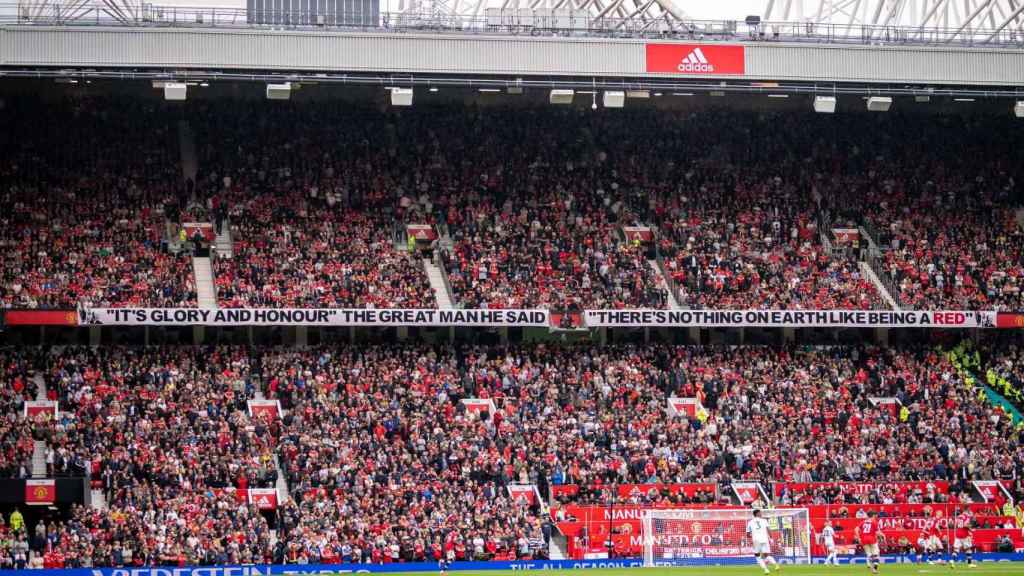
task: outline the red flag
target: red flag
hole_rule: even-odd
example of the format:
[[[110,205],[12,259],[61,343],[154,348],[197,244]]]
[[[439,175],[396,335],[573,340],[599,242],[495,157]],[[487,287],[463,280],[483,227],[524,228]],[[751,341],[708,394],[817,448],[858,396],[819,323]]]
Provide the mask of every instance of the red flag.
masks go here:
[[[48,505],[53,504],[56,498],[56,485],[54,479],[44,479],[40,480],[26,480],[25,489],[25,503],[29,505]]]

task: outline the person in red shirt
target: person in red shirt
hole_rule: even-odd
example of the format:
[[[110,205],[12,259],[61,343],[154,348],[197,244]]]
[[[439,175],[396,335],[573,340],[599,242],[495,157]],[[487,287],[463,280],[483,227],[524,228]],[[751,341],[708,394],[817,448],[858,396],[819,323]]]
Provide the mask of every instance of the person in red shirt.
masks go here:
[[[868,518],[864,520],[856,530],[854,540],[863,547],[867,562],[873,574],[878,574],[878,567],[880,562],[879,553],[879,540],[884,540],[884,536],[879,529],[879,524],[876,518],[876,513],[873,509],[868,512]]]
[[[953,553],[950,557],[950,568],[954,567],[957,556],[964,560],[969,567],[973,568],[978,567],[973,558],[973,536],[972,519],[969,510],[964,510],[954,519],[954,542]]]

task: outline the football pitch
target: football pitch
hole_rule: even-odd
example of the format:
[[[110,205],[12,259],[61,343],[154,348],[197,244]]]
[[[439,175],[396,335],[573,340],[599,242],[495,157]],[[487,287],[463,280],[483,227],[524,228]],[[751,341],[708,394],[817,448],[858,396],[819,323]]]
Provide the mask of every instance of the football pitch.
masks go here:
[[[741,576],[759,576],[764,573],[755,565],[741,566],[720,566],[653,568],[616,568],[573,570],[541,570],[545,576]],[[1024,576],[1024,562],[984,562],[973,568],[958,564],[952,569],[946,564],[898,564],[882,565],[879,572],[880,576],[910,576],[962,574]],[[814,565],[786,565],[778,572],[772,571],[772,575],[787,576],[844,576],[853,575],[862,576],[871,574],[868,568],[861,564],[836,566]],[[449,576],[504,576],[516,573],[530,572],[523,570],[477,570],[471,571],[453,570],[448,572]],[[405,572],[401,573],[390,573],[386,576],[423,576],[437,572]]]

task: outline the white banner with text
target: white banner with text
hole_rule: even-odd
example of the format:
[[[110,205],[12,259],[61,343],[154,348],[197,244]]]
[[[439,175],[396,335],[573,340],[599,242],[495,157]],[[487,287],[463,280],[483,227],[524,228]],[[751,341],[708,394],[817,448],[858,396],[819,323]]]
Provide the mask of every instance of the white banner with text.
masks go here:
[[[936,311],[783,310],[642,310],[585,310],[584,321],[588,327],[777,327],[800,328],[892,328],[915,327],[942,328],[991,328],[996,326],[996,313],[992,311]]]
[[[162,326],[194,325],[199,326],[454,326],[477,327],[550,327],[550,312],[542,309],[250,309],[145,308],[92,308],[79,311],[79,325]],[[615,310],[586,310],[582,313],[584,326],[592,328],[605,327],[725,327],[818,328],[995,328],[997,315],[994,311],[788,310],[661,310],[651,309]]]
[[[81,311],[80,325],[133,325],[144,326],[181,325],[220,326],[463,326],[489,327],[514,326],[549,326],[548,310],[505,309],[501,310],[474,309],[231,309],[91,308]]]

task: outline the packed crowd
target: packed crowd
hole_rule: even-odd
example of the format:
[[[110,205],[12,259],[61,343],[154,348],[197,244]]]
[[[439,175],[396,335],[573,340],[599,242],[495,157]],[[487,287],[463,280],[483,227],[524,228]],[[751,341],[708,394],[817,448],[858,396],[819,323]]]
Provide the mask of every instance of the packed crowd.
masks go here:
[[[101,515],[90,509],[76,510],[72,519],[60,527],[62,536],[57,544],[67,561],[106,563],[116,554],[163,564],[224,562],[230,564],[262,561],[270,556],[268,521],[252,506],[235,494],[250,487],[274,487],[277,475],[273,457],[279,422],[248,416],[247,401],[255,396],[249,369],[250,358],[243,350],[226,348],[68,348],[52,354],[45,376],[48,389],[56,392],[63,413],[44,438],[58,461],[87,468],[100,483],[109,510]]]
[[[555,486],[574,484],[598,500],[604,487],[620,484],[727,483],[735,479],[807,481],[950,480],[954,499],[964,498],[960,480],[1006,478],[1024,473],[1024,440],[1008,419],[975,393],[942,353],[924,348],[819,347],[815,348],[645,346],[571,347],[544,345],[509,347],[396,345],[299,348],[68,348],[49,352],[44,378],[61,402],[63,416],[42,430],[42,438],[68,462],[90,467],[106,496],[108,511],[80,509],[56,528],[55,548],[82,563],[106,564],[118,555],[160,563],[243,563],[263,558],[278,562],[396,561],[439,558],[520,558],[544,555],[547,528],[537,505],[510,496],[509,484],[534,484],[545,499]],[[275,455],[290,492],[275,514],[262,514],[238,494],[248,488],[276,485]],[[258,391],[283,407],[283,417],[249,415],[246,404]],[[668,397],[698,398],[702,408],[691,417],[672,416],[665,406]],[[464,399],[487,399],[495,405],[494,412],[469,409]],[[902,410],[872,399],[897,398]],[[21,370],[11,363],[5,370],[8,382]]]
[[[403,145],[418,141],[409,128],[380,113],[346,112],[344,107],[315,105],[257,107],[247,106],[210,106],[194,110],[201,173],[196,184],[197,195],[209,199],[213,214],[223,214],[233,241],[232,254],[218,254],[215,265],[218,305],[228,307],[433,308],[437,305],[419,255],[405,250],[405,235],[396,228],[402,222],[431,223],[432,214],[424,214],[402,197],[415,192],[412,177],[419,157]],[[275,147],[263,146],[263,142],[277,142]]]
[[[903,307],[1018,309],[1020,302],[1022,232],[1017,217],[1021,156],[1014,131],[995,118],[944,117],[933,122],[909,115],[822,117],[809,114],[709,110],[688,114],[644,107],[600,114],[576,109],[425,107],[397,112],[321,103],[190,102],[184,113],[195,131],[200,173],[194,183],[181,181],[173,126],[159,104],[136,101],[76,100],[55,105],[44,115],[27,103],[0,140],[3,205],[1,298],[5,306],[195,305],[189,261],[164,249],[164,217],[206,217],[230,228],[235,248],[215,261],[218,301],[223,306],[433,307],[435,302],[418,253],[405,249],[404,223],[435,224],[444,237],[440,253],[457,304],[467,307],[666,307],[669,295],[651,261],[658,256],[682,307],[755,308],[883,308],[887,306],[858,262],[869,241],[843,247],[823,225],[871,229]],[[654,225],[654,243],[627,241],[623,225]],[[905,146],[906,141],[933,142],[928,148]]]
[[[0,183],[0,307],[42,307],[75,308],[80,302],[98,306],[195,306],[195,290],[190,259],[168,251],[163,234],[165,227],[164,206],[179,202],[181,178],[170,142],[172,125],[158,105],[134,100],[126,101],[74,102],[58,105],[19,103],[19,114],[5,114],[5,129],[0,132]]]
[[[25,416],[24,401],[35,400],[37,395],[37,385],[33,378],[36,354],[30,349],[5,347],[0,349],[0,477],[28,477],[31,472],[31,460],[33,451],[32,424]]]
[[[897,285],[902,307],[921,309],[981,309],[1022,310],[1021,285],[1024,262],[1020,247],[1024,232],[1017,210],[1022,205],[1021,166],[1024,159],[1016,144],[1017,134],[1001,128],[996,118],[976,118],[951,115],[922,122],[912,117],[898,117],[882,131],[869,124],[851,134],[858,141],[850,146],[847,164],[850,170],[839,179],[840,188],[831,195],[832,206],[840,213],[847,213],[870,226],[882,251],[885,268]],[[927,152],[905,142],[928,142]]]

